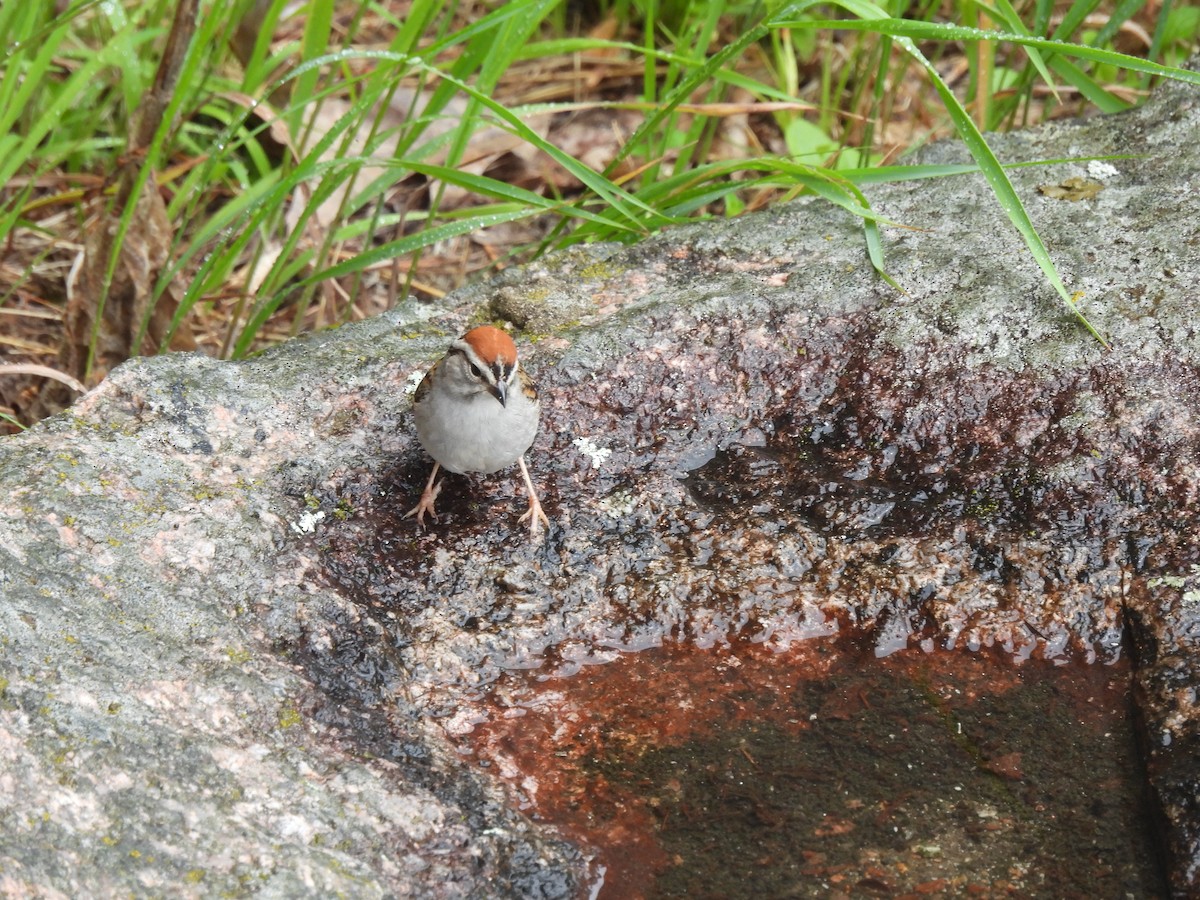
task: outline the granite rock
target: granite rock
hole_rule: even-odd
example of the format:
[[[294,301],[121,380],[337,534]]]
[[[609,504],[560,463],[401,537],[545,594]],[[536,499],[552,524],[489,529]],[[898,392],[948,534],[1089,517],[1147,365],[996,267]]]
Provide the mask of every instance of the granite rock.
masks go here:
[[[1001,160],[1078,159],[1009,171],[1068,286],[1111,347],[1090,339],[1059,302],[978,175],[871,187],[871,204],[898,227],[883,228],[888,269],[906,293],[887,287],[869,266],[859,223],[840,208],[804,200],[735,220],[678,227],[631,248],[604,245],[551,258],[460,293],[435,310],[415,304],[233,364],[184,354],[130,361],[68,411],[0,445],[0,808],[0,885],[6,893],[310,896],[577,896],[595,882],[587,851],[506,806],[498,784],[457,757],[452,740],[486,715],[481,699],[504,670],[529,667],[560,675],[662,642],[757,642],[782,649],[821,635],[860,631],[882,656],[902,647],[1004,647],[1017,661],[1030,655],[1104,662],[1132,648],[1151,780],[1179,896],[1200,892],[1200,764],[1198,760],[1200,417],[1199,252],[1200,91],[1168,84],[1142,109],[991,138]],[[543,429],[528,459],[553,524],[537,543],[516,522],[524,504],[516,474],[449,478],[428,532],[405,519],[428,471],[408,418],[411,389],[455,334],[528,296],[531,285],[571,287],[518,341],[544,398]],[[1037,189],[1075,178],[1099,185],[1083,200]],[[959,144],[930,148],[924,161],[965,161]]]

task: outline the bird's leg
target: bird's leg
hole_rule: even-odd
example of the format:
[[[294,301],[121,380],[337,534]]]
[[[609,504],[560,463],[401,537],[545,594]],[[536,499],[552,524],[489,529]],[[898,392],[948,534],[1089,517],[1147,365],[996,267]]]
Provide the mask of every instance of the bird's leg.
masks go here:
[[[533,538],[538,534],[539,522],[549,527],[549,521],[539,501],[522,454],[518,461],[529,498],[529,510],[519,518],[519,522],[523,522],[530,518],[530,534]]]
[[[433,469],[417,505],[403,516],[406,518],[416,515],[418,525],[424,529],[423,517],[427,511],[434,521],[438,521],[435,509],[435,502],[442,486],[439,482],[435,488],[434,483],[441,465],[435,461]]]

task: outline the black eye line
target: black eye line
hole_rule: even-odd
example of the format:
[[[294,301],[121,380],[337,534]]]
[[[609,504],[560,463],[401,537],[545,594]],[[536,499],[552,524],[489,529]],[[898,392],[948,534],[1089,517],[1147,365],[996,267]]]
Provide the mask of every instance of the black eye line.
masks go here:
[[[479,366],[472,362],[466,351],[459,347],[451,347],[451,352],[459,355],[468,362],[470,372],[472,376],[480,380],[484,380],[483,372]]]
[[[516,366],[501,360],[497,360],[487,368],[493,374],[497,382],[508,381],[512,376]],[[486,382],[483,369],[471,360],[470,356],[460,347],[452,347],[451,352],[459,354],[467,361],[472,377]]]

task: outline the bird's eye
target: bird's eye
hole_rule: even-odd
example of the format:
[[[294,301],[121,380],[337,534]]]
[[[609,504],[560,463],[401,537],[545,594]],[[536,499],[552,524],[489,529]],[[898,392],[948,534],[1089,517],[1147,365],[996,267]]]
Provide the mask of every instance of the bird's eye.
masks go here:
[[[471,374],[476,378],[482,378],[482,373],[479,367],[475,364],[471,364],[470,367]]]

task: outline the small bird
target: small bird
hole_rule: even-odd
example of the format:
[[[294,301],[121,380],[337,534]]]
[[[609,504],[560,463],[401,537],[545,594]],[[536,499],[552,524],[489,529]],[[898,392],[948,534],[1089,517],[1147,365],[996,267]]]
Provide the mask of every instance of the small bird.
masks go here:
[[[508,334],[493,326],[478,326],[451,344],[449,351],[426,374],[415,392],[413,409],[418,441],[434,460],[434,466],[419,502],[404,518],[415,515],[421,528],[426,511],[436,521],[435,502],[442,485],[434,483],[441,468],[456,473],[475,472],[490,473],[518,462],[529,497],[529,509],[518,521],[530,520],[530,535],[536,537],[540,524],[550,525],[534,489],[524,458],[536,435],[540,414],[540,404],[535,387],[518,362],[516,346]]]

